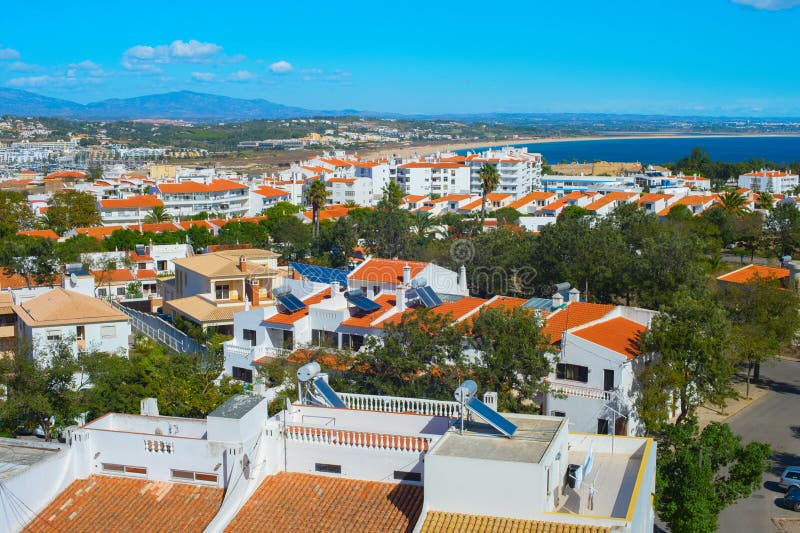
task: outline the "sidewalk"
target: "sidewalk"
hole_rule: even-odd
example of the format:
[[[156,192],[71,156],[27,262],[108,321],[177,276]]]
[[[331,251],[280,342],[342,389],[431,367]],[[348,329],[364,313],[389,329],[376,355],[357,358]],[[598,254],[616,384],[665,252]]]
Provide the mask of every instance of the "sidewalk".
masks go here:
[[[737,373],[733,387],[737,394],[737,398],[728,400],[724,408],[720,410],[719,408],[715,407],[702,406],[697,409],[698,426],[702,429],[712,422],[723,422],[729,418],[757,401],[769,392],[769,389],[761,384],[750,383],[750,398],[745,398],[746,385],[745,376]]]

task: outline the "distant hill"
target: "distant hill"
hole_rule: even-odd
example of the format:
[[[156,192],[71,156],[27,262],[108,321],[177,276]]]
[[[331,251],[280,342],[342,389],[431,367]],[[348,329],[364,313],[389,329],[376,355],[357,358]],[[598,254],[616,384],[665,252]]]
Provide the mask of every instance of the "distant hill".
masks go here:
[[[37,116],[84,120],[108,120],[163,119],[199,121],[273,119],[318,116],[337,116],[358,114],[358,111],[320,111],[282,105],[262,99],[245,99],[188,91],[181,91],[122,99],[109,99],[84,105],[74,102],[45,96],[22,90],[0,88],[0,115]]]

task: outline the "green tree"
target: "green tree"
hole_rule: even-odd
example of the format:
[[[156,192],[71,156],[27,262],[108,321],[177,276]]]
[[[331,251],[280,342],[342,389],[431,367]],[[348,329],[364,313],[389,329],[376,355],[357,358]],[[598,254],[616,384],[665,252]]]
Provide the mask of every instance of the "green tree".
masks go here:
[[[733,219],[733,229],[736,235],[736,239],[744,249],[750,252],[750,260],[753,261],[756,251],[760,249],[764,243],[765,234],[764,229],[765,222],[764,217],[761,212],[750,212],[741,214]]]
[[[735,396],[730,383],[734,372],[735,354],[731,346],[730,324],[723,309],[716,305],[708,294],[682,291],[675,294],[673,303],[656,316],[641,340],[642,352],[654,354],[655,361],[644,369],[639,379],[641,386],[637,399],[637,410],[648,431],[657,431],[665,425],[673,408],[677,413],[679,422],[693,415],[697,407],[707,403],[717,406],[724,406],[726,400]]]
[[[79,227],[87,227],[101,225],[101,218],[95,197],[88,193],[72,190],[55,193],[48,201],[48,209],[47,214],[50,222],[55,230],[60,233]]]
[[[206,226],[191,226],[186,232],[186,236],[193,249],[196,251],[201,251],[214,242],[215,238],[212,232]]]
[[[498,187],[500,180],[500,175],[495,165],[486,163],[482,166],[478,175],[481,185],[482,196],[481,209],[481,228],[485,220],[485,212],[486,196]]]
[[[102,179],[104,172],[102,167],[100,164],[96,164],[87,168],[87,172],[89,180],[95,182]]]
[[[87,235],[79,234],[63,241],[55,244],[55,249],[60,263],[66,263],[79,262],[81,254],[86,253],[99,252],[103,249],[100,241]]]
[[[36,218],[30,208],[24,195],[18,192],[0,191],[0,238],[5,238],[14,235],[21,230],[29,230],[36,227]]]
[[[399,184],[394,181],[391,181],[384,187],[382,197],[377,206],[381,210],[390,210],[397,209],[401,204],[405,195],[403,188]]]
[[[727,424],[712,423],[700,432],[695,419],[690,417],[673,426],[666,426],[658,446],[656,493],[655,505],[659,516],[673,533],[704,533],[717,530],[717,518],[723,509],[739,499],[747,497],[760,486],[763,473],[767,468],[771,451],[769,445],[756,441],[743,446],[741,437],[733,433]]]
[[[163,206],[154,206],[148,214],[144,217],[144,223],[160,223],[169,222],[172,220],[172,216],[166,210]]]
[[[320,179],[312,182],[305,192],[305,201],[312,206],[312,222],[314,227],[313,236],[315,240],[319,238],[320,211],[327,201],[328,193],[324,182]]]
[[[783,290],[776,280],[757,278],[748,283],[724,283],[721,287],[719,299],[726,310],[733,327],[735,345],[739,360],[747,364],[747,383],[746,394],[749,398],[749,392],[751,372],[765,360],[777,356],[782,348],[791,344],[800,328],[800,298],[794,290]]]
[[[800,211],[792,202],[781,202],[769,213],[766,223],[766,232],[772,248],[773,252],[780,256],[791,255],[800,247]]]
[[[520,212],[515,209],[509,207],[506,207],[495,210],[492,215],[497,219],[499,225],[516,225],[521,215]]]
[[[59,263],[54,244],[50,239],[38,239],[27,237],[8,238],[0,243],[0,263],[4,268],[7,274],[18,274],[24,278],[27,288],[31,288],[34,281],[39,284],[54,283],[58,269]]]
[[[735,213],[737,214],[749,211],[747,207],[747,198],[742,194],[736,191],[730,191],[721,196],[721,204],[724,211],[731,213]]]
[[[544,379],[550,371],[551,367],[547,353],[548,343],[541,330],[541,322],[529,309],[518,307],[508,310],[501,308],[488,308],[481,311],[472,322],[470,341],[474,348],[480,352],[480,359],[472,367],[477,380],[484,389],[498,392],[498,406],[500,410],[511,412],[538,412],[538,406],[532,402],[536,395],[545,391],[547,387]]]
[[[766,191],[761,191],[758,195],[756,203],[756,208],[763,210],[771,210],[773,207],[774,199],[773,195]]]

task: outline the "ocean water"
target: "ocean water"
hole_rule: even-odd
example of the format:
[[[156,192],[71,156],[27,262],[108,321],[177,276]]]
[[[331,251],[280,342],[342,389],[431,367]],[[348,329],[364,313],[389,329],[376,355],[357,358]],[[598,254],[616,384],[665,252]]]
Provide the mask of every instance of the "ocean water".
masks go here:
[[[611,161],[641,162],[647,164],[662,164],[676,161],[690,154],[694,147],[701,147],[707,151],[712,160],[736,162],[762,158],[780,165],[800,160],[800,136],[788,137],[709,137],[687,138],[623,139],[604,139],[600,140],[543,142],[520,145],[527,146],[529,151],[542,153],[548,163],[554,164],[576,160],[580,162]]]

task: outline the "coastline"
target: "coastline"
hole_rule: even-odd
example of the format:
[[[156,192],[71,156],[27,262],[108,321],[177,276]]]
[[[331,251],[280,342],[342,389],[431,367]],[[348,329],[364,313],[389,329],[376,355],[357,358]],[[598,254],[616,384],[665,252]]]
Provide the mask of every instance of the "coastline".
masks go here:
[[[557,137],[530,137],[501,140],[496,142],[480,141],[425,143],[406,146],[401,145],[389,147],[374,148],[359,152],[359,156],[370,159],[393,156],[400,157],[424,156],[437,152],[444,152],[474,149],[484,149],[497,146],[510,146],[530,144],[568,142],[616,140],[656,139],[666,138],[681,139],[704,138],[740,138],[789,137],[800,137],[800,134],[783,133],[775,134],[766,133],[740,134],[696,134],[644,133],[640,135],[632,134],[625,135]]]

